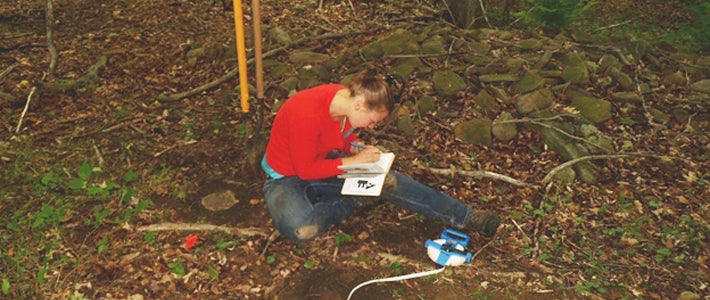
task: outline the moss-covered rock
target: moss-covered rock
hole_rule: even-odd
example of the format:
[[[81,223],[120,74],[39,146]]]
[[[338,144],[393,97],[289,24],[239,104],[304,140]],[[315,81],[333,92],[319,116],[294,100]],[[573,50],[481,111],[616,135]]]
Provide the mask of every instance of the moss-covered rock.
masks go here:
[[[454,129],[455,137],[467,143],[477,145],[492,145],[492,137],[491,133],[492,127],[492,120],[483,118],[470,121],[463,122],[456,125]]]
[[[478,106],[479,106],[485,110],[488,111],[494,110],[497,104],[497,103],[494,97],[489,94],[486,90],[482,90],[475,96],[474,100]]]
[[[547,88],[539,90],[537,90],[523,95],[517,98],[516,102],[515,102],[518,112],[525,114],[549,107],[554,101],[554,96],[551,90]]]
[[[464,90],[467,86],[464,80],[457,74],[451,71],[436,71],[433,76],[433,87],[436,92],[440,95],[445,96],[455,96],[459,92]]]
[[[605,121],[611,118],[611,111],[612,107],[609,101],[588,96],[576,94],[569,94],[567,95],[571,95],[572,101],[571,105],[577,109],[586,119],[593,123],[600,123]]]
[[[424,115],[430,112],[432,112],[436,110],[436,105],[435,98],[429,95],[423,95],[417,102],[417,106],[418,112],[422,115]]]
[[[517,136],[517,127],[515,123],[503,123],[503,121],[512,120],[513,116],[508,112],[504,112],[500,115],[499,115],[495,122],[493,122],[492,129],[492,133],[495,138],[504,142],[510,141]]]
[[[535,90],[543,86],[545,82],[543,77],[534,72],[528,72],[514,85],[514,89],[519,93],[527,93],[531,91]]]

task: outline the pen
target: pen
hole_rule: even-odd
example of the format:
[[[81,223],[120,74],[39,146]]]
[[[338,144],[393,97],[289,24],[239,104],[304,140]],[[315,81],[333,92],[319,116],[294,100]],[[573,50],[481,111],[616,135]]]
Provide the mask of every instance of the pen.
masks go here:
[[[354,147],[362,149],[366,149],[367,147],[358,143],[354,142],[350,142],[350,144]]]

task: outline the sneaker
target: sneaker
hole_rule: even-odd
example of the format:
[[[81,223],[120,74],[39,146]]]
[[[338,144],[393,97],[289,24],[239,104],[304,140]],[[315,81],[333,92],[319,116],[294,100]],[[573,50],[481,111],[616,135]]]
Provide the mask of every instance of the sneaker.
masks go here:
[[[501,221],[500,217],[492,213],[485,211],[474,210],[471,215],[467,228],[475,230],[487,237],[492,237],[496,232],[499,226]]]

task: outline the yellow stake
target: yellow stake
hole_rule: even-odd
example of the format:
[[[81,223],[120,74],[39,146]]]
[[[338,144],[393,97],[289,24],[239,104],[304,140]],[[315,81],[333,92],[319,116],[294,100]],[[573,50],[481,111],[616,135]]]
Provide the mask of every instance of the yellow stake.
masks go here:
[[[245,40],[243,18],[242,0],[233,0],[233,6],[236,36],[237,55],[239,70],[239,80],[241,96],[241,107],[243,112],[249,112],[249,105],[248,100],[249,96],[247,76],[247,68],[246,57]]]

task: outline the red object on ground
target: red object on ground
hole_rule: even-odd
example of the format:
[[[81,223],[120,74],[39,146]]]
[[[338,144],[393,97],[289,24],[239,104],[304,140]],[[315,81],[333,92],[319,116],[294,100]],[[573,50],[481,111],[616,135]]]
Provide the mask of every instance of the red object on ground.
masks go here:
[[[184,242],[185,240],[184,248],[187,250],[189,250],[195,246],[199,240],[199,236],[197,235],[193,235],[185,237]]]

